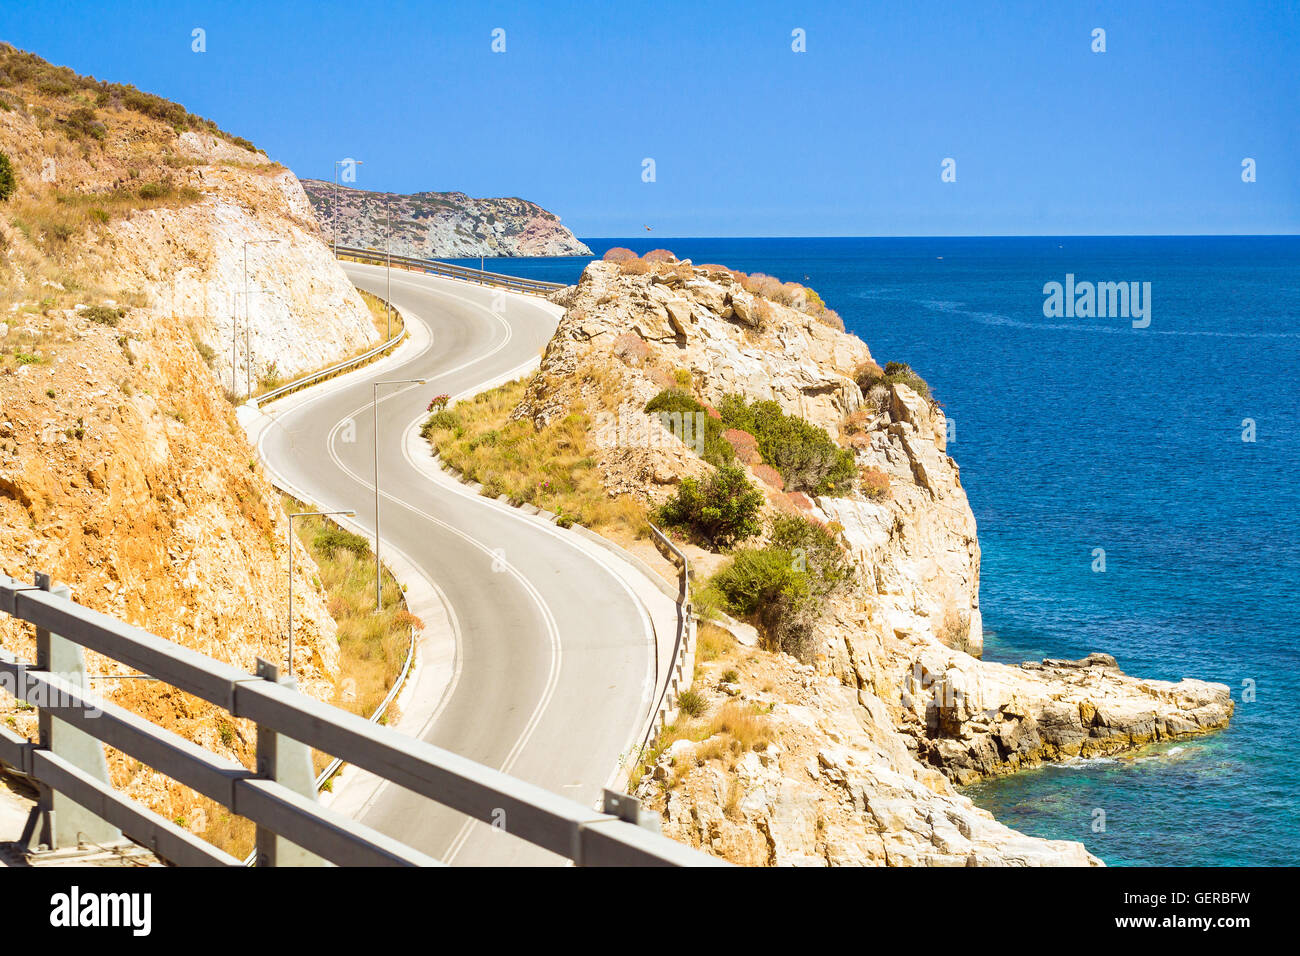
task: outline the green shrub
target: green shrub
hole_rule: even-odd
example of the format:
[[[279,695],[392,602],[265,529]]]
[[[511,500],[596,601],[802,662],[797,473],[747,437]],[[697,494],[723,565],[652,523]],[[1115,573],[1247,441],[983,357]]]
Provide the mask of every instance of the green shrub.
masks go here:
[[[762,549],[751,548],[738,551],[732,561],[710,579],[707,589],[717,593],[726,610],[734,614],[755,619],[769,645],[805,660],[810,657],[814,649],[814,625],[820,608],[828,596],[846,585],[852,575],[852,567],[832,530],[798,516],[780,516],[774,520],[770,544]]]
[[[687,689],[680,692],[677,697],[677,705],[681,713],[691,717],[701,717],[707,710],[707,703],[704,697],[694,690]]]
[[[738,541],[757,535],[761,530],[759,517],[764,500],[764,494],[749,481],[743,468],[733,464],[726,464],[702,481],[689,478],[682,480],[675,498],[664,505],[659,512],[659,521],[670,526],[688,527],[716,547],[727,547]]]
[[[783,549],[769,547],[760,549],[749,548],[738,551],[732,560],[711,579],[711,583],[723,597],[730,612],[746,617],[758,614],[766,608],[783,599],[793,603],[801,603],[811,598],[812,590],[808,573],[798,568],[795,558]]]
[[[7,201],[15,190],[17,185],[11,161],[6,154],[0,152],[0,202]]]
[[[733,447],[723,436],[725,428],[721,420],[710,415],[706,407],[682,388],[668,388],[656,395],[645,407],[646,413],[659,415],[662,423],[679,438],[694,446],[704,460],[716,466],[732,462],[735,456]],[[682,416],[681,429],[675,428],[674,416]],[[685,427],[684,418],[692,415],[690,428]],[[696,430],[699,423],[703,423],[703,436],[698,435]]]
[[[160,199],[168,197],[172,190],[169,184],[157,182],[148,182],[139,187],[137,193],[140,198],[145,200]]]
[[[797,566],[801,564],[810,577],[814,596],[823,597],[847,583],[852,577],[853,569],[835,531],[838,525],[828,526],[798,515],[778,515],[773,520],[769,546],[792,554]]]
[[[929,385],[906,363],[888,362],[883,369],[870,362],[857,370],[857,381],[864,394],[877,385],[903,384],[909,387],[921,397],[930,399]]]
[[[86,107],[79,107],[71,111],[67,118],[62,121],[65,129],[73,138],[87,137],[102,141],[106,136],[107,129],[105,125],[97,119],[93,110]]]
[[[81,315],[94,323],[112,327],[117,326],[121,319],[125,317],[125,310],[106,306],[92,306],[82,310]]]
[[[421,436],[428,440],[436,430],[449,430],[454,431],[461,427],[461,422],[457,413],[445,408],[435,412],[426,419],[421,429]]]
[[[313,547],[331,559],[339,549],[350,552],[360,559],[371,553],[368,541],[363,537],[332,525],[326,525],[313,539]]]
[[[836,445],[825,431],[796,416],[786,415],[776,401],[767,400],[750,403],[741,395],[732,395],[725,397],[718,407],[724,426],[747,432],[757,439],[759,452],[764,463],[776,468],[781,475],[787,491],[804,491],[819,495],[848,492],[854,473],[853,453]]]

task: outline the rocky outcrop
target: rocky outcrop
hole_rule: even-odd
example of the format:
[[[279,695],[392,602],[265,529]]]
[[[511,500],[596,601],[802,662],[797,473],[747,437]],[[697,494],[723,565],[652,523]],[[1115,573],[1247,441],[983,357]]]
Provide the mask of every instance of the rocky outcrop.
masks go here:
[[[696,686],[710,709],[681,739],[666,739],[636,793],[662,814],[665,833],[739,863],[757,864],[1088,865],[1098,863],[1079,843],[1033,839],[1001,826],[953,787],[1051,760],[1125,752],[1151,742],[1221,728],[1233,712],[1226,686],[1195,681],[1158,682],[1123,675],[1109,656],[1011,666],[984,661],[979,591],[980,554],[974,518],[948,447],[948,424],[939,406],[898,381],[860,390],[855,371],[872,363],[866,344],[800,311],[752,294],[728,271],[669,262],[653,265],[589,264],[578,284],[553,296],[567,310],[515,415],[544,425],[580,406],[596,411],[601,470],[608,490],[661,502],[681,478],[707,471],[687,433],[641,411],[666,386],[688,387],[708,405],[730,393],[774,400],[852,449],[860,474],[851,494],[811,499],[764,485],[770,511],[801,512],[835,530],[857,569],[853,585],[833,597],[816,626],[816,653],[806,665],[786,655],[711,638],[725,649],[700,665]],[[695,567],[717,566],[718,556],[701,554]]]
[[[1019,668],[973,660],[944,648],[928,647],[911,656],[908,672],[896,676],[901,687],[899,728],[914,740],[917,757],[960,785],[1067,758],[1108,756],[1166,740],[1202,733],[1226,726],[1234,709],[1227,686],[1190,679],[1174,682],[1144,680],[1123,674],[1112,656],[1096,652],[1079,661],[1053,660],[1023,663]]]
[[[739,751],[724,730],[698,741],[679,739],[664,751],[638,790],[640,797],[661,811],[664,833],[740,864],[783,866],[902,865],[951,866],[1008,865],[1097,865],[1101,863],[1076,842],[1040,840],[1013,831],[954,791],[942,776],[914,761],[880,699],[788,657],[733,651],[703,667],[695,685],[721,723],[737,709],[766,724],[755,747]],[[733,686],[718,682],[724,668],[735,668],[740,675]]]
[[[105,233],[98,248],[103,256],[104,282],[144,293],[149,308],[187,324],[212,354],[211,366],[222,384],[244,395],[251,377],[254,392],[265,378],[288,379],[323,366],[380,339],[367,307],[322,241],[312,210],[296,178],[286,168],[268,166],[253,170],[222,159],[238,148],[215,138],[188,132],[181,137],[181,149],[192,159],[203,198],[184,209],[143,210]]]
[[[535,204],[518,198],[477,199],[460,192],[425,192],[402,194],[367,191],[341,185],[337,186],[332,182],[308,179],[301,182],[330,240],[337,221],[339,245],[383,250],[388,247],[394,254],[422,258],[458,258],[512,256],[591,256],[591,250],[562,225],[559,217]],[[388,241],[390,207],[392,218],[391,245]]]

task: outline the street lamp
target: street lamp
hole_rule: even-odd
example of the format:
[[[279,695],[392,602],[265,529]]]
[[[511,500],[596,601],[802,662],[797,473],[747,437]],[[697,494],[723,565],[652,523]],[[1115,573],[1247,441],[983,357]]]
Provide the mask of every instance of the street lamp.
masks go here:
[[[293,518],[312,516],[356,516],[354,511],[318,512],[292,513],[288,515],[289,523],[288,541],[289,549],[289,581],[288,604],[289,611],[288,624],[288,676],[293,677],[293,542]]]
[[[246,315],[246,325],[245,329],[246,337],[246,362],[249,394],[251,398],[251,343],[250,334],[251,318],[249,314],[248,283],[248,271],[247,258],[248,246],[254,244],[277,244],[282,240],[276,239],[264,239],[262,240],[246,240],[243,244],[243,272]]]
[[[251,325],[251,294],[261,294],[276,295],[273,291],[268,289],[248,290],[246,289],[243,294],[245,298],[245,306],[246,320],[245,324],[246,340],[246,377],[247,397],[251,398],[251,346],[249,336]],[[234,362],[235,348],[235,342],[237,338],[237,308],[236,311],[236,328],[232,330],[232,363]],[[232,366],[232,394],[235,388],[235,370]],[[241,293],[235,292],[236,301]]]
[[[337,259],[338,252],[338,239],[337,222],[338,200],[338,173],[339,167],[351,161],[355,165],[362,165],[364,161],[346,159],[334,162],[334,201],[332,229],[333,235],[334,254]]]
[[[391,242],[393,222],[392,221],[391,196],[386,199],[387,215],[386,252],[387,286],[385,305],[386,309],[387,329],[386,341],[391,340]]]
[[[410,379],[408,380],[398,380],[380,381],[373,383],[373,394],[372,407],[374,438],[374,476],[375,498],[375,541],[376,579],[375,583],[376,593],[376,614],[380,611],[382,604],[380,558],[380,502],[378,446],[377,392],[380,385],[426,384],[426,379]]]

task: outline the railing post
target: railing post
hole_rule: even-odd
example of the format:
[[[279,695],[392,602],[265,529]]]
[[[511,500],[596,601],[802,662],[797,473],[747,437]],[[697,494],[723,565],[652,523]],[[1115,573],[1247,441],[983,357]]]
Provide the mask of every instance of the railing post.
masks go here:
[[[256,768],[259,777],[272,780],[304,796],[318,799],[311,759],[311,748],[295,739],[287,737],[259,724],[257,728],[256,745],[257,749]],[[326,866],[325,860],[279,836],[269,828],[259,825],[256,829],[256,861],[258,867],[313,866]],[[294,688],[293,678],[280,679],[277,666],[258,657],[256,664],[256,676]]]
[[[39,797],[25,828],[21,842],[32,850],[44,845],[52,850],[79,845],[83,842],[103,845],[121,842],[123,838],[119,829],[68,798],[37,781]],[[39,749],[45,749],[66,760],[101,782],[111,785],[103,745],[99,740],[55,717],[47,707],[40,707],[38,713]],[[79,645],[39,627],[36,633],[36,669],[56,675],[83,690],[89,689],[83,652]],[[64,584],[52,585],[50,575],[38,572],[35,576],[35,587],[59,597],[71,598],[70,589]]]

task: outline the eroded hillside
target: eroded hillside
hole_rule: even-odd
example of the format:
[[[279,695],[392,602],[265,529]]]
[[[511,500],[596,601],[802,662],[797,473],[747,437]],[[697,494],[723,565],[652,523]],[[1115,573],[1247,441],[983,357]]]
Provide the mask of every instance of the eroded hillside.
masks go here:
[[[251,382],[319,366],[378,337],[367,309],[322,242],[307,199],[290,172],[177,105],[126,87],[99,83],[5,46],[0,48],[0,149],[12,171],[14,189],[0,204],[0,568],[22,580],[41,570],[70,585],[76,600],[224,661],[252,670],[256,658],[283,660],[287,617],[287,521],[234,416],[230,400],[235,294],[243,289],[245,241],[275,239],[248,248],[249,286],[257,290],[249,324],[240,302],[234,392],[247,388],[245,334],[252,349]],[[252,731],[201,702],[149,680],[102,680],[96,690],[206,746],[246,762],[253,747]],[[303,689],[322,698],[333,696],[339,660],[335,631],[310,556],[295,544],[295,664]],[[131,760],[112,755],[113,782],[172,818],[186,818],[199,833],[219,822],[193,815],[190,794]],[[0,641],[9,652],[31,659],[32,633],[0,617]],[[7,703],[2,720],[30,732],[31,713]],[[91,673],[123,674],[121,666],[92,659]]]

